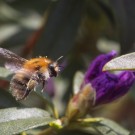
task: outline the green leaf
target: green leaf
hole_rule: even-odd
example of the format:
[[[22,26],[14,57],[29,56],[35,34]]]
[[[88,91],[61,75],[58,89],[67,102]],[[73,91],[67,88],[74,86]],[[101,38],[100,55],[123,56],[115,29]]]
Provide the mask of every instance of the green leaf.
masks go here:
[[[80,91],[81,85],[83,82],[84,76],[82,72],[78,71],[75,73],[75,74],[73,82],[73,90],[74,94],[76,94]]]
[[[130,132],[119,125],[113,121],[110,120],[105,118],[100,118],[97,117],[93,118],[88,118],[82,119],[78,119],[76,123],[72,123],[72,125],[70,125],[70,129],[72,129],[81,130],[81,131],[95,135],[99,134],[102,135],[129,135]]]
[[[43,92],[42,94],[40,90],[37,90],[36,93],[39,98],[46,104],[46,109],[51,112],[52,116],[54,116],[56,118],[60,117],[58,116],[58,112],[53,103],[50,97],[45,93]]]
[[[49,113],[43,110],[35,108],[20,108],[22,109],[16,108],[10,108],[8,109],[1,109],[0,112],[0,133],[4,135],[7,135],[16,134],[29,129],[35,128],[41,126],[47,125],[48,123],[53,121],[54,119],[50,117]]]
[[[108,119],[103,119],[103,120],[98,123],[97,123],[94,125],[96,130],[102,135],[129,135],[129,131],[128,131],[116,123]]]
[[[42,56],[46,56],[46,54],[49,58],[51,56],[52,59],[55,59],[59,57],[64,55],[65,56],[73,49],[75,44],[74,43],[76,39],[76,35],[78,31],[78,27],[79,27],[82,16],[83,6],[84,8],[85,1],[79,0],[57,0],[59,1],[52,2],[51,6],[49,9],[49,13],[50,13],[48,17],[45,25],[42,29],[42,34],[39,39],[36,46],[35,45],[34,52],[33,50],[35,56],[38,56],[39,54]],[[44,44],[45,42],[45,46]]]
[[[105,65],[103,68],[103,71],[107,71],[111,70],[109,71],[118,70],[135,70],[135,61],[134,63],[135,59],[135,52],[133,53],[131,53],[124,55],[121,56],[113,59],[106,64]]]
[[[0,67],[0,78],[6,80],[10,81],[8,80],[10,80],[13,73],[7,69],[3,67]]]
[[[19,102],[17,102],[13,96],[7,91],[2,89],[0,89],[0,108],[4,108],[15,107],[22,107],[23,105]]]

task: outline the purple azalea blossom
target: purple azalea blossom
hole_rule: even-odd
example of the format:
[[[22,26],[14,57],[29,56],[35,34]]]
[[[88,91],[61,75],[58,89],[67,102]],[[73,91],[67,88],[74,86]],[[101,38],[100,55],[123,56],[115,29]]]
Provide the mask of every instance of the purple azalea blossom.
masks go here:
[[[99,55],[90,65],[88,69],[85,74],[84,83],[85,84],[91,83],[93,88],[96,90],[96,98],[95,105],[103,104],[111,102],[126,94],[129,90],[130,88],[133,84],[135,80],[134,72],[130,71],[122,71],[121,73],[117,74],[113,74],[107,71],[103,72],[102,69],[105,64],[109,61],[116,56],[117,53],[114,51],[109,52],[111,53]]]

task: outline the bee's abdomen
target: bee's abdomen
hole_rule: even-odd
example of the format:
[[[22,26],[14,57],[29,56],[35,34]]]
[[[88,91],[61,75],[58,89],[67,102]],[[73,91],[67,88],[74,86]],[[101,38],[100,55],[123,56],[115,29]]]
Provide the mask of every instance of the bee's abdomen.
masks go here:
[[[13,77],[10,84],[10,89],[12,94],[16,99],[17,100],[21,100],[26,91],[27,87],[27,83],[29,82],[30,78],[30,73],[25,72],[27,71],[23,72],[22,71],[17,73],[13,76]]]

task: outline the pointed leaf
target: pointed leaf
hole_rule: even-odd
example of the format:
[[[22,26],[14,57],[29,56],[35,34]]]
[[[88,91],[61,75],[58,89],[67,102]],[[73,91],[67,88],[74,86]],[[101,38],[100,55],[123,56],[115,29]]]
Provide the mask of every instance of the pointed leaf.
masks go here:
[[[103,71],[111,70],[109,71],[116,70],[135,70],[135,52],[133,53],[131,53],[124,55],[121,56],[113,59],[106,64],[105,65],[103,68]]]
[[[46,104],[46,109],[50,111],[52,113],[52,117],[53,116],[56,118],[60,117],[58,116],[58,112],[53,103],[51,99],[47,94],[48,93],[43,92],[42,94],[41,91],[37,90],[36,93],[39,98]]]
[[[80,90],[81,85],[83,82],[84,77],[83,73],[78,71],[78,73],[77,71],[74,77],[73,84],[73,90],[74,94],[77,94]]]
[[[2,89],[0,89],[0,108],[4,108],[15,107],[23,107],[23,105],[19,102],[17,102],[13,96],[7,91]]]
[[[48,55],[46,56],[51,56],[52,59],[55,59],[61,56],[62,55],[66,56],[71,49],[73,49],[75,44],[74,44],[80,23],[82,17],[82,13],[85,2],[86,1],[78,0],[59,0],[61,1],[56,1],[52,3],[51,10],[49,11],[50,13],[44,26],[42,30],[43,31],[42,34],[39,39],[36,46],[35,45],[34,52],[33,50],[35,56],[38,56],[39,54],[43,56]],[[45,45],[42,44],[46,43],[45,44]]]
[[[108,119],[95,117],[96,118],[91,118],[80,119],[76,122],[80,122],[75,124],[77,125],[76,126],[72,125],[72,129],[74,127],[77,129],[81,130],[85,132],[94,134],[94,135],[96,134],[97,135],[97,133],[101,135],[129,135],[130,132],[119,125],[113,121],[112,121]],[[86,129],[87,127],[87,131]]]
[[[98,131],[100,134],[107,135],[129,135],[129,131],[128,131],[113,121],[112,121],[108,119],[104,119],[98,123],[94,124],[97,125],[95,127]]]
[[[41,126],[47,125],[49,122],[53,121],[53,118],[50,117],[49,113],[43,110],[35,108],[21,108],[23,109],[15,108],[10,108],[8,109],[1,109],[0,112],[0,133],[4,135],[7,135],[16,134],[29,129],[35,128]]]

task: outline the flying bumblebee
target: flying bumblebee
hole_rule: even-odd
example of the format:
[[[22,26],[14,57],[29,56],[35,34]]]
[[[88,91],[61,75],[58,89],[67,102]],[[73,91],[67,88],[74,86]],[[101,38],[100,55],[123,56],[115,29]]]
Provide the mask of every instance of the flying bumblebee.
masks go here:
[[[10,51],[3,48],[0,48],[0,56],[1,60],[3,59],[5,63],[5,67],[15,73],[11,80],[10,85],[10,89],[12,94],[16,99],[17,100],[22,100],[26,98],[29,94],[37,85],[41,83],[44,89],[46,81],[51,77],[56,77],[59,71],[60,71],[60,67],[58,63],[58,60],[62,58],[62,56],[55,61],[53,61],[50,59],[49,59],[46,57],[33,58],[29,60],[27,60],[21,57]]]

